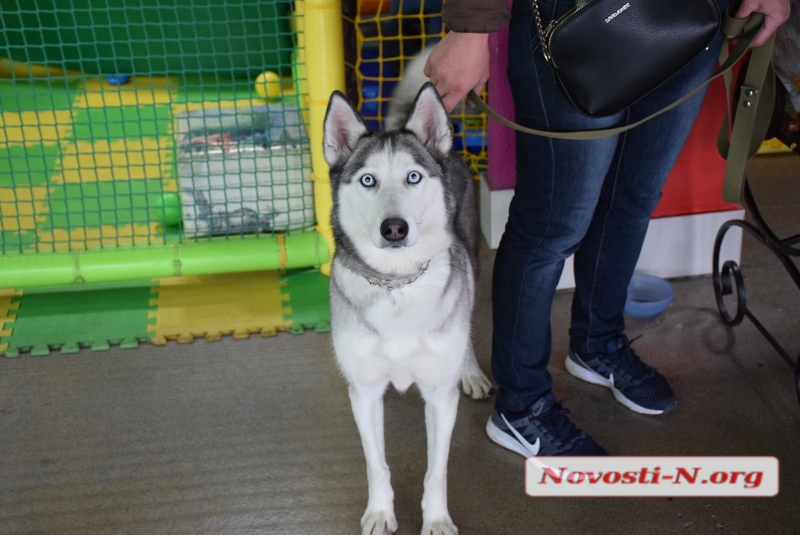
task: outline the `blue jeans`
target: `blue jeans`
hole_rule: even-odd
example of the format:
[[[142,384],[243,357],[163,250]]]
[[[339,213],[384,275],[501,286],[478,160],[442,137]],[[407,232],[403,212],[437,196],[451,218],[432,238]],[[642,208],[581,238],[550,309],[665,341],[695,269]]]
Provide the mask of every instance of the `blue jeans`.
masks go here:
[[[692,127],[704,96],[702,91],[686,103],[633,130],[601,140],[585,141],[558,140],[516,133],[517,181],[506,227],[496,255],[493,278],[493,323],[492,372],[498,385],[497,409],[522,412],[551,387],[552,380],[547,370],[551,349],[550,315],[555,289],[567,257],[573,254],[576,285],[572,306],[570,345],[575,352],[586,353],[603,350],[606,342],[625,331],[623,312],[629,282],[637,262],[650,217],[660,199],[664,183]],[[576,111],[561,93],[542,54],[529,0],[515,0],[510,28],[508,74],[516,109],[516,122],[529,127],[557,131],[598,129],[628,124],[657,111],[695,87],[713,72],[723,38],[720,34],[714,44],[673,78],[630,108],[611,117],[589,118]],[[539,0],[544,25],[574,6],[574,0]]]

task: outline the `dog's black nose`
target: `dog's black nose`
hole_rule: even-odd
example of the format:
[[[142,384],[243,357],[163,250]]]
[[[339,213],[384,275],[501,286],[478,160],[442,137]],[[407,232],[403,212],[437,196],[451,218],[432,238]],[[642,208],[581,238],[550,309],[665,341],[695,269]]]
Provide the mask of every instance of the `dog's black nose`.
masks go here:
[[[394,242],[402,240],[408,235],[408,223],[402,219],[396,218],[391,218],[383,221],[381,225],[381,234],[384,239]]]

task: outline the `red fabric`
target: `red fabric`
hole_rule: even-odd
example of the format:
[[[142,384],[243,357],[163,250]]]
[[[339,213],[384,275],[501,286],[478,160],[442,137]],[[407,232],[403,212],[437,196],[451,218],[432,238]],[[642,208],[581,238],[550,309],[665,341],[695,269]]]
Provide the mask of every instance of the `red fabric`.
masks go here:
[[[719,155],[716,145],[717,135],[725,114],[725,90],[722,80],[718,78],[711,83],[697,120],[684,147],[663,188],[663,196],[652,217],[664,217],[722,211],[737,209],[739,205],[722,202],[722,195],[725,166],[725,160]]]

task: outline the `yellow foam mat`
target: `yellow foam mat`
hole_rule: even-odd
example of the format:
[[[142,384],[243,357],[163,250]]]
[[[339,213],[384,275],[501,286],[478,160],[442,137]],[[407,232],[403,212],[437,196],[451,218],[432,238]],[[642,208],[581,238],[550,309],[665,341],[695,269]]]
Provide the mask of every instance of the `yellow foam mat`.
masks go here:
[[[292,311],[284,304],[288,297],[280,293],[279,272],[249,272],[217,275],[159,279],[159,286],[153,288],[154,295],[150,305],[157,305],[157,310],[149,312],[149,317],[156,319],[155,324],[148,326],[148,332],[154,332],[151,342],[156,345],[166,344],[167,340],[176,340],[180,343],[190,343],[198,336],[210,341],[218,340],[227,334],[237,338],[246,338],[255,333],[259,333],[263,336],[271,336],[282,330],[288,330],[292,323],[284,317]]]
[[[64,148],[61,160],[61,174],[53,176],[52,183],[56,184],[71,183],[88,183],[129,180],[159,179],[170,174],[173,158],[173,139],[163,138],[157,139],[147,139],[131,140],[127,139],[111,140],[100,139],[93,142],[77,141]]]
[[[71,110],[43,110],[39,111],[24,111],[20,112],[6,111],[0,112],[0,146],[17,145],[33,146],[38,145],[54,145],[66,137],[72,129],[73,118]]]
[[[112,85],[101,79],[88,79],[84,86],[84,93],[76,100],[74,108],[87,108],[132,106],[162,104],[169,104],[172,100],[171,93],[177,85],[177,81],[162,77],[151,77],[141,76],[132,78],[128,84],[122,85]]]
[[[48,196],[48,188],[44,186],[25,186],[14,188],[0,188],[0,203],[2,207],[0,214],[0,231],[17,231],[36,230],[38,221],[46,211],[46,203]]]
[[[22,295],[22,292],[11,290],[0,290],[0,338],[11,336],[13,324],[16,318],[9,315],[9,311],[18,309],[20,303],[11,303],[14,297]],[[0,343],[0,356],[3,352],[8,347],[8,343]]]

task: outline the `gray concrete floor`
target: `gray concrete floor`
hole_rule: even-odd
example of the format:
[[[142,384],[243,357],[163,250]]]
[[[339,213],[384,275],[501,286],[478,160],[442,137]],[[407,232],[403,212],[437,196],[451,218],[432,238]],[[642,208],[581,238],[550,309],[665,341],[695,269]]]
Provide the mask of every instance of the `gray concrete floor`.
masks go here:
[[[354,534],[367,499],[364,462],[344,383],[334,367],[328,335],[309,333],[238,341],[205,342],[102,352],[0,360],[0,533],[180,534]],[[726,329],[716,313],[710,276],[674,281],[675,296],[670,308],[654,320],[629,320],[628,334],[638,337],[637,352],[667,375],[679,398],[678,408],[661,418],[636,415],[615,402],[606,390],[580,382],[564,372],[570,292],[557,294],[552,320],[554,337],[552,370],[557,398],[566,398],[573,420],[614,455],[774,455],[781,461],[779,496],[759,499],[657,498],[528,498],[523,489],[523,458],[493,445],[482,432],[492,404],[462,398],[452,446],[449,473],[449,509],[462,534],[594,533],[649,533],[800,534],[800,413],[791,371],[750,323]],[[391,391],[386,398],[386,438],[400,534],[418,533],[421,526],[420,504],[425,463],[425,434],[420,397],[413,391],[401,396]],[[753,240],[745,237],[742,263],[750,306],[794,357],[800,350],[800,293],[776,259]],[[764,212],[783,234],[800,232],[800,167],[796,156],[760,157],[750,170]],[[489,370],[491,251],[483,254],[482,294],[476,315],[475,348],[484,368]]]

